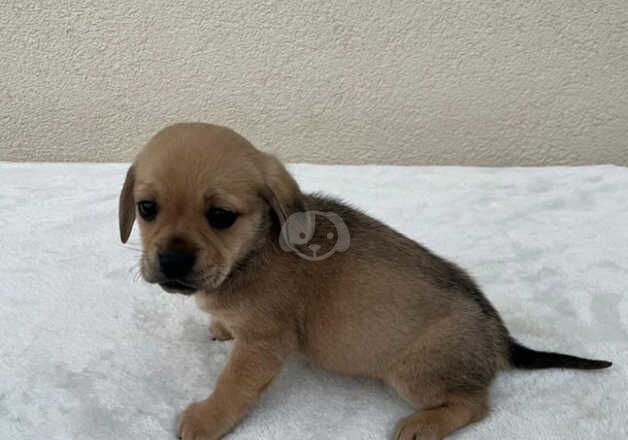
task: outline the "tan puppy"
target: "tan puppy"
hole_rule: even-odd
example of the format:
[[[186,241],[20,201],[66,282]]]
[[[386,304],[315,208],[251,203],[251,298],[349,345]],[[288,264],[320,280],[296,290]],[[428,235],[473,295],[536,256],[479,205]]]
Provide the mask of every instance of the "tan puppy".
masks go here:
[[[497,313],[467,273],[372,218],[331,199],[301,193],[299,186],[277,159],[254,148],[248,141],[225,127],[196,123],[174,125],[159,132],[138,155],[127,176],[120,198],[120,238],[126,242],[137,215],[143,246],[141,271],[144,278],[170,292],[196,294],[199,305],[213,316],[211,330],[217,339],[235,338],[231,354],[210,398],[190,405],[179,418],[178,433],[183,440],[215,440],[229,432],[280,370],[288,355],[299,351],[321,367],[337,372],[383,379],[418,410],[400,421],[394,434],[396,440],[441,439],[457,429],[486,416],[488,388],[498,370],[510,367],[531,368],[559,367],[592,369],[609,367],[611,363],[528,349],[513,341]]]

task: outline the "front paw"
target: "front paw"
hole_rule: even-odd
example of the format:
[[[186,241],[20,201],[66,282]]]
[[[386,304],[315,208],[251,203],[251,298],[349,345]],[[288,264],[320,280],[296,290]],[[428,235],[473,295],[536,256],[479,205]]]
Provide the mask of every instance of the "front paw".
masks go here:
[[[424,416],[424,413],[417,413],[413,415],[400,420],[397,426],[395,434],[393,438],[395,440],[440,440],[444,437],[439,436],[434,426],[428,422]]]
[[[220,321],[216,320],[212,320],[210,324],[209,328],[214,340],[224,341],[233,339],[233,337],[227,329]]]
[[[228,431],[229,427],[221,416],[212,407],[208,400],[197,402],[191,404],[184,410],[179,419],[177,429],[178,438],[182,440],[218,440]]]

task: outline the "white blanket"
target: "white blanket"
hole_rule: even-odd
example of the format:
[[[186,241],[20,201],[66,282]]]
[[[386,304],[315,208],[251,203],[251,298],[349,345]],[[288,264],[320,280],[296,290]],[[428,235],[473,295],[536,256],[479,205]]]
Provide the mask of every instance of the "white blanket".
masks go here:
[[[457,439],[627,439],[628,430],[628,169],[615,167],[500,169],[295,165],[291,168],[306,191],[322,191],[341,197],[468,269],[477,279],[516,337],[529,346],[612,360],[616,364],[609,370],[594,372],[570,371],[515,372],[501,373],[492,389],[492,412],[487,419],[451,437]],[[120,164],[0,164],[0,439],[173,439],[176,414],[191,401],[206,398],[229,353],[230,343],[212,342],[207,328],[208,317],[197,310],[193,299],[167,294],[137,278],[139,242],[135,231],[129,246],[118,242],[117,199],[126,167]],[[299,439],[390,439],[395,421],[412,410],[391,390],[376,381],[342,377],[319,370],[302,358],[294,358],[228,439],[292,440]]]

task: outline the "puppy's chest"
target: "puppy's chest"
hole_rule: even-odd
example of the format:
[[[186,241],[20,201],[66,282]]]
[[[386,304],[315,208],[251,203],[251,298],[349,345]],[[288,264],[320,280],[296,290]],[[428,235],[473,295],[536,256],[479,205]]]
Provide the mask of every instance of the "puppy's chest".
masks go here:
[[[196,296],[197,305],[200,309],[211,315],[212,320],[218,320],[222,324],[235,336],[240,335],[250,337],[254,335],[263,335],[266,330],[273,330],[268,328],[273,326],[268,321],[267,313],[253,301],[242,298],[233,297],[229,298],[222,298],[213,294],[199,293]]]
[[[246,311],[243,311],[241,305],[231,302],[219,297],[216,295],[200,292],[196,294],[196,301],[199,308],[209,314],[215,319],[221,320],[225,324],[231,323],[234,324],[235,322],[246,318]]]

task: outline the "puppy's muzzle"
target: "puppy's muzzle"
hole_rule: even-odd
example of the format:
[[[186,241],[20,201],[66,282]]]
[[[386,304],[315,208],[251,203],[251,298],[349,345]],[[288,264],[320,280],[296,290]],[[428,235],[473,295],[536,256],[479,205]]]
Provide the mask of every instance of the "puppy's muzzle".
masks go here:
[[[191,293],[195,291],[196,287],[185,279],[192,270],[196,261],[196,256],[194,252],[186,250],[168,250],[158,255],[159,264],[160,270],[165,280],[159,283],[161,287],[168,292]]]
[[[167,251],[159,254],[159,259],[160,269],[164,276],[171,279],[183,278],[189,274],[196,260],[195,254],[189,251]]]

